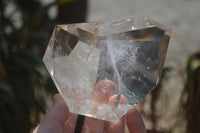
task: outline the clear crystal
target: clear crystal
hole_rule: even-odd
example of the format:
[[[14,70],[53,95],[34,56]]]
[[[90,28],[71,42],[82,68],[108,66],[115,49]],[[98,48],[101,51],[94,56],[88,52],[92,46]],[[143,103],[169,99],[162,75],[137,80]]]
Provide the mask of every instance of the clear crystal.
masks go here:
[[[44,56],[43,60],[58,90],[66,102],[71,112],[83,115],[110,121],[118,121],[132,106],[138,102],[154,88],[159,82],[166,54],[170,36],[169,34],[170,30],[148,18],[143,18],[124,19],[115,21],[83,23],[61,25],[57,25],[54,30]],[[96,103],[92,102],[91,98],[93,94],[95,84],[106,79],[111,80],[114,84],[115,104],[105,103]],[[122,103],[118,102],[124,97],[128,102]]]

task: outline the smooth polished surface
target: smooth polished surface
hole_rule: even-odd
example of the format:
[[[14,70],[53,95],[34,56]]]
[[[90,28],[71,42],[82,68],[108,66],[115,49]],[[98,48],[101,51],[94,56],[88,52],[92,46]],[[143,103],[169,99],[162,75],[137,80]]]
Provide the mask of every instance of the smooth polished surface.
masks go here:
[[[117,20],[104,22],[104,21],[97,22],[60,25],[56,26],[53,33],[45,54],[43,60],[50,74],[60,93],[64,98],[71,112],[110,121],[117,121],[135,104],[151,91],[159,82],[165,58],[170,36],[170,30],[161,25],[149,18],[143,17],[145,18],[138,18]],[[107,84],[106,87],[102,87],[98,93],[93,94],[94,86],[104,80]],[[109,99],[104,99],[105,95],[110,97],[115,96],[114,104],[110,104]],[[120,99],[126,99],[127,102],[120,103]],[[102,100],[95,100],[101,94]],[[113,90],[108,92],[107,90]]]

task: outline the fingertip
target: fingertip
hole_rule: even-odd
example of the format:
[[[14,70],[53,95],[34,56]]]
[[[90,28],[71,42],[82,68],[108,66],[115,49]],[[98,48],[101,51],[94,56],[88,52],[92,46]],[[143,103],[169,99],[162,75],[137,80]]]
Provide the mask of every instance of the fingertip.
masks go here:
[[[53,104],[55,104],[58,100],[58,98],[60,94],[58,93],[54,95],[53,98]]]
[[[63,105],[66,105],[67,106],[62,96],[58,93],[54,95],[53,98],[54,104],[59,103]]]
[[[127,125],[130,132],[131,133],[135,133],[139,132],[142,133],[146,133],[144,122],[143,123],[142,117],[138,110],[137,109],[133,107],[133,108],[128,111],[125,116],[126,118]]]
[[[99,90],[100,90],[105,93],[109,94],[113,94],[115,88],[115,84],[110,80],[107,79],[103,80],[102,80],[97,83],[95,87],[95,91],[96,89]]]
[[[109,98],[110,97],[112,96],[115,90],[115,86],[113,82],[109,80],[105,79],[107,80],[102,80],[96,84],[96,85],[92,93],[92,97],[91,100],[96,103],[107,103]]]
[[[127,98],[125,96],[121,95],[120,98],[119,104],[127,104],[128,102]],[[110,97],[108,103],[111,104],[115,104],[115,100],[116,102],[117,95],[114,95]]]
[[[126,117],[130,116],[133,117],[141,117],[141,115],[138,110],[134,107],[129,110],[128,111],[126,114]]]
[[[55,102],[59,99],[61,95],[58,93],[56,93],[53,97],[54,102]]]

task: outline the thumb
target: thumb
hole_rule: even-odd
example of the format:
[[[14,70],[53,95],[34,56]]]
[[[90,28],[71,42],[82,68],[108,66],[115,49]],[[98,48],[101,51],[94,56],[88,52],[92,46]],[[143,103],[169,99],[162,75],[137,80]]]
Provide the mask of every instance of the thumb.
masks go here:
[[[42,121],[40,122],[39,126],[35,129],[34,133],[55,133],[62,132],[64,128],[66,122],[68,118],[70,113],[69,112],[68,108],[64,101],[64,99],[60,96],[62,95],[57,94],[55,95],[54,96],[54,104],[49,111],[44,117]]]

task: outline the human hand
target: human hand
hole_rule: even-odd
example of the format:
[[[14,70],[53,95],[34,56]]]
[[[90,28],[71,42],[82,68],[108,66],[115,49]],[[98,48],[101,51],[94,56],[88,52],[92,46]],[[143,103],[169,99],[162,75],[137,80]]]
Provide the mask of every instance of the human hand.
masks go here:
[[[49,111],[44,117],[43,119],[33,132],[34,133],[74,133],[76,122],[78,115],[76,114],[70,113],[68,108],[63,99],[58,93],[54,97],[54,104]],[[124,117],[123,117],[118,121],[114,123],[115,122],[109,122],[93,118],[87,117],[85,117],[84,124],[82,129],[82,133],[105,133],[103,132],[110,133],[124,133],[125,122],[125,118],[130,133],[146,133],[145,128],[145,126],[141,116],[139,112],[133,107],[133,108],[128,111]],[[94,102],[111,102],[112,104],[113,99],[113,95],[111,98],[112,91],[114,90],[114,86],[112,82],[108,80],[103,80],[98,83],[95,87],[93,94],[94,97],[95,95],[95,101],[96,99],[98,100]],[[126,102],[126,99],[121,98],[120,102]],[[102,91],[102,88],[107,90]],[[101,94],[101,97],[98,97],[99,94]],[[101,101],[104,100],[106,101]]]

